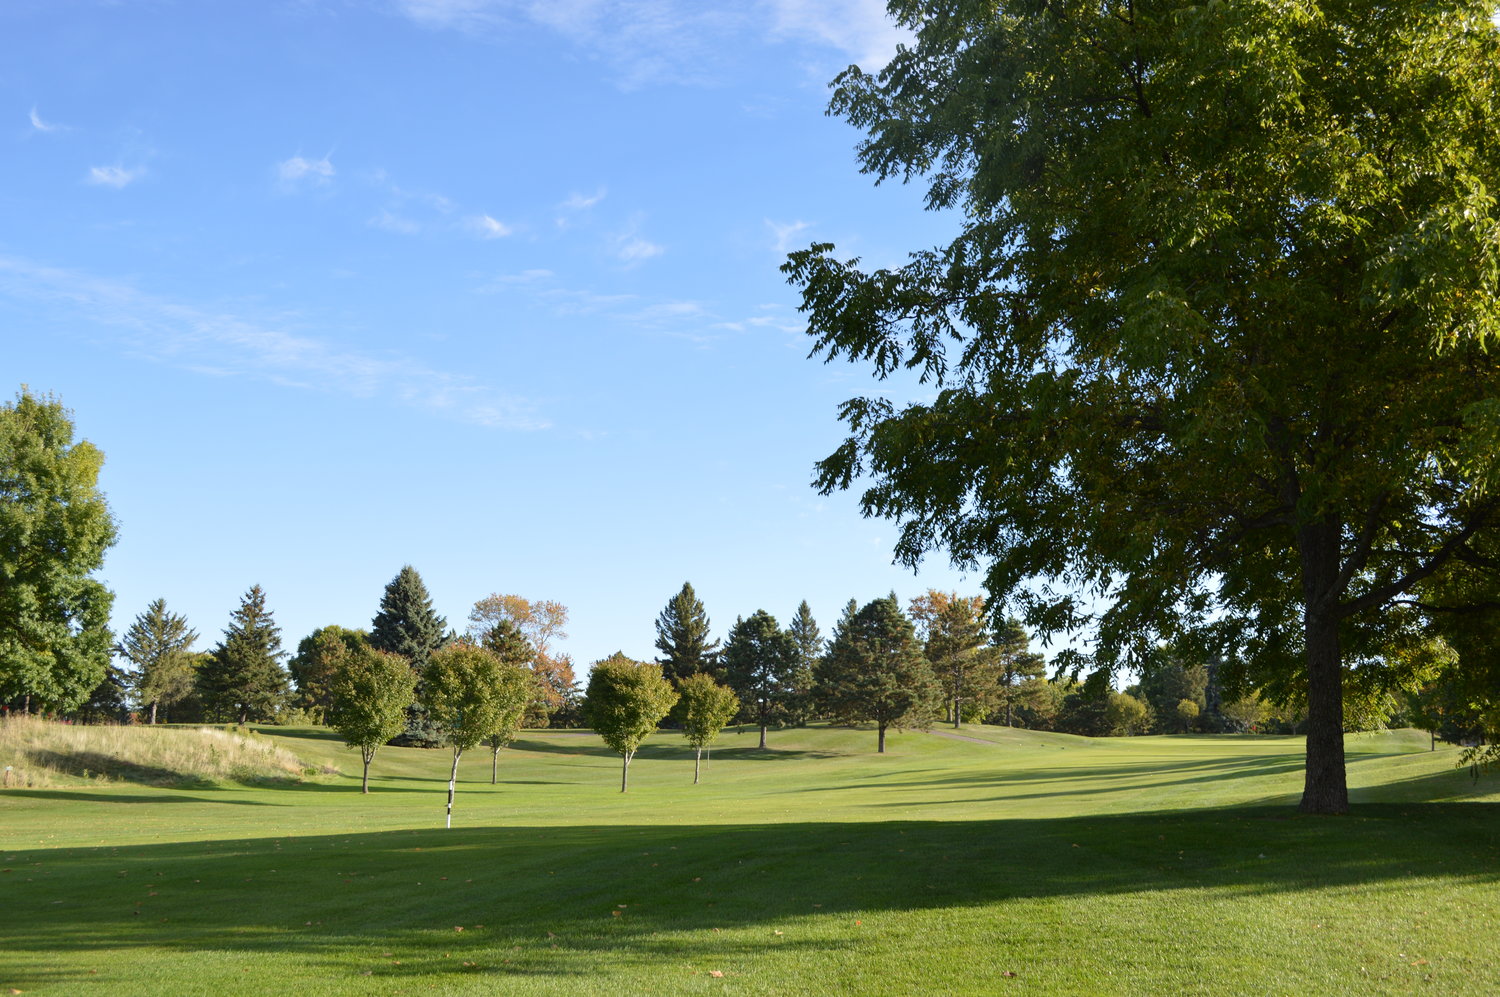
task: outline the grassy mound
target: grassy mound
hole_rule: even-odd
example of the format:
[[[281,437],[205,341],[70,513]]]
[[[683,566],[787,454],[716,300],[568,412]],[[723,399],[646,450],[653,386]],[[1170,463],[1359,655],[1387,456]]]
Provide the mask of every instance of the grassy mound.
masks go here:
[[[91,726],[70,725],[31,717],[13,717],[0,724],[0,764],[6,768],[5,785],[14,788],[41,788],[72,785],[88,781],[121,782],[157,787],[181,787],[223,783],[254,784],[298,780],[314,772],[292,752],[264,736],[244,735],[211,728],[188,729],[153,727]]]

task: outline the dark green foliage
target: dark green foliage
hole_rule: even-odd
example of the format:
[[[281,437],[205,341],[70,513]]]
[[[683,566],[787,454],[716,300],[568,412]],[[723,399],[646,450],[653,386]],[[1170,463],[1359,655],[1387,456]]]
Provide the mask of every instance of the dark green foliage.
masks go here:
[[[265,594],[259,585],[253,585],[245,594],[218,646],[214,648],[198,674],[198,692],[208,716],[216,720],[234,720],[241,724],[271,720],[288,695],[288,678],[279,661],[285,654],[281,649],[280,632],[265,604]]]
[[[678,679],[702,672],[717,674],[720,641],[709,641],[710,625],[704,606],[697,597],[690,583],[685,582],[681,590],[670,600],[656,621],[657,639],[655,645],[664,657],[656,659],[667,679]]]
[[[789,706],[797,695],[794,677],[798,662],[798,647],[792,636],[780,628],[775,618],[763,610],[757,610],[750,618],[736,620],[723,650],[721,661],[724,680],[739,698],[744,716],[759,728],[760,737],[759,748],[765,748],[768,725],[786,720]]]
[[[1151,709],[1153,716],[1153,733],[1184,733],[1194,728],[1198,718],[1206,708],[1207,670],[1201,665],[1186,667],[1177,660],[1167,659],[1149,668],[1142,674],[1137,694]],[[1191,713],[1178,708],[1184,700],[1191,701],[1197,708],[1197,712]]]
[[[149,723],[158,723],[160,712],[185,699],[192,693],[196,674],[184,658],[199,635],[188,626],[185,617],[166,611],[164,599],[157,598],[150,603],[145,611],[137,616],[121,640],[116,650],[135,666],[134,685],[139,704],[148,712]]]
[[[315,630],[297,643],[297,652],[286,665],[298,692],[295,705],[311,714],[314,723],[323,723],[333,705],[333,680],[343,662],[351,653],[369,645],[369,635],[362,630],[351,630],[335,623]]]
[[[852,399],[842,409],[851,436],[817,467],[824,492],[865,480],[863,512],[901,522],[898,557],[908,565],[941,548],[961,567],[984,567],[991,597],[1013,601],[1036,632],[1087,631],[1090,655],[1062,652],[1063,667],[1141,667],[1162,644],[1234,623],[1253,685],[1305,689],[1309,728],[1302,809],[1326,814],[1346,810],[1341,664],[1381,659],[1399,598],[1500,523],[1500,353],[1500,240],[1493,192],[1500,188],[1500,145],[1493,141],[1500,69],[1493,5],[1465,0],[1370,0],[1314,5],[895,0],[890,8],[917,36],[877,77],[852,68],[839,77],[831,109],[868,133],[859,158],[876,178],[926,179],[930,207],[961,213],[957,237],[895,269],[867,272],[822,244],[792,255],[785,269],[801,290],[818,354],[872,363],[879,377],[906,370],[927,381],[931,398],[899,409],[886,397]]]
[[[997,670],[995,649],[989,646],[990,635],[984,623],[984,600],[979,597],[962,598],[957,595],[930,590],[927,594],[913,601],[913,616],[920,609],[925,639],[923,652],[944,689],[947,714],[956,728],[966,716],[979,718],[989,714],[996,706],[999,676]]]
[[[592,666],[583,706],[584,719],[611,749],[621,754],[623,758],[621,792],[627,791],[630,762],[639,746],[658,726],[680,698],[657,664],[636,661],[617,652]]]
[[[113,595],[91,575],[102,566],[104,553],[116,541],[116,526],[97,484],[104,455],[87,441],[74,442],[72,416],[55,398],[34,396],[24,387],[14,403],[0,405],[0,702],[25,712],[34,709],[68,711],[85,700],[104,678],[114,640],[107,626]]]
[[[802,600],[787,629],[795,647],[795,661],[789,682],[790,692],[785,703],[787,722],[794,725],[804,725],[815,717],[814,666],[824,653],[825,643],[807,602]]]
[[[443,742],[435,724],[428,719],[421,694],[423,677],[430,655],[448,642],[447,621],[435,612],[431,598],[418,572],[411,565],[405,565],[385,588],[377,613],[372,622],[369,640],[374,649],[400,655],[407,659],[418,678],[418,701],[409,709],[407,729],[393,743],[433,748]]]
[[[886,728],[927,728],[934,722],[942,691],[918,644],[912,624],[893,595],[870,603],[839,624],[827,654],[818,664],[815,682],[822,714],[842,723],[875,722],[878,733],[878,752],[884,752]]]
[[[1029,639],[1020,622],[1011,616],[995,631],[992,641],[996,654],[997,681],[999,696],[999,714],[1005,726],[1016,726],[1019,711],[1029,711],[1034,718],[1048,698],[1045,680],[1046,666],[1042,655],[1030,650]]]
[[[320,646],[308,650],[320,655],[319,676],[328,696],[328,723],[348,745],[360,749],[363,763],[362,792],[369,793],[369,768],[377,749],[405,729],[406,710],[415,696],[416,677],[406,660],[400,656],[373,649],[359,632],[326,626],[312,636],[324,635]]]
[[[84,723],[125,723],[129,718],[129,697],[131,676],[124,670],[112,664],[106,667],[105,677],[90,693],[86,701],[73,711],[74,718]]]

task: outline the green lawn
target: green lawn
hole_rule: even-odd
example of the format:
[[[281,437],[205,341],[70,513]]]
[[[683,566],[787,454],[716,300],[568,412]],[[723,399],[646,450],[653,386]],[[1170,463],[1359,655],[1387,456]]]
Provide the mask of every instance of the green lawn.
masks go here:
[[[679,736],[658,734],[632,763],[630,794],[618,793],[618,759],[589,734],[529,732],[501,756],[501,784],[490,787],[488,751],[464,759],[452,831],[442,829],[447,753],[387,747],[375,759],[370,797],[358,794],[359,757],[321,730],[264,728],[312,766],[335,764],[346,773],[289,786],[162,789],[99,783],[0,793],[0,991],[70,994],[715,993],[1291,994],[1500,993],[1500,779],[1472,781],[1451,747],[1428,753],[1426,736],[1405,732],[1350,737],[1351,816],[1307,819],[1294,813],[1302,768],[1300,739],[1263,737],[1090,739],[965,726],[961,739],[921,733],[893,734],[888,755],[875,755],[873,730],[772,731],[770,752],[756,751],[754,732],[724,734],[701,786],[691,786],[692,758]]]

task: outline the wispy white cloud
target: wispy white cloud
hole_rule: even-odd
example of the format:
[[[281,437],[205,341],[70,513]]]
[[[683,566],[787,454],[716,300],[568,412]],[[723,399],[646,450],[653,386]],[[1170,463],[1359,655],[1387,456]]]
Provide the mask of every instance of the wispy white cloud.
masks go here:
[[[562,210],[573,211],[581,211],[586,210],[600,203],[606,197],[606,189],[601,187],[593,195],[586,195],[576,192],[571,193],[559,206]]]
[[[382,209],[379,213],[367,220],[367,226],[402,235],[415,235],[421,230],[420,224],[414,220],[397,214],[387,209]]]
[[[832,48],[869,72],[883,68],[895,54],[898,44],[910,43],[912,35],[888,16],[885,0],[768,0],[774,18],[772,28],[773,36],[816,42]]]
[[[779,223],[767,218],[764,222],[772,231],[775,237],[773,250],[777,256],[785,256],[790,252],[791,240],[799,233],[809,228],[811,223],[799,220],[788,223]]]
[[[277,163],[275,172],[282,185],[289,188],[294,188],[306,183],[320,186],[328,184],[337,173],[328,155],[316,160],[310,160],[300,155],[297,155]]]
[[[36,131],[44,133],[54,133],[68,130],[66,126],[59,124],[44,121],[40,116],[37,107],[33,106],[29,114],[29,119],[31,124]]]
[[[665,247],[635,235],[626,235],[617,240],[614,251],[617,258],[628,265],[635,265],[657,256],[665,252]]]
[[[378,399],[478,425],[517,430],[538,430],[549,425],[526,400],[505,394],[470,376],[431,368],[408,356],[368,353],[287,329],[290,321],[249,318],[155,297],[128,284],[0,256],[0,296],[63,304],[96,328],[109,331],[121,349],[203,375],[253,378],[301,390],[314,390],[352,397]]]
[[[93,166],[86,177],[87,182],[94,185],[107,186],[117,189],[123,188],[144,176],[146,171],[144,167],[126,168],[119,165]]]
[[[466,227],[481,238],[488,239],[500,238],[513,234],[513,228],[499,221],[487,214],[475,215],[466,220]]]

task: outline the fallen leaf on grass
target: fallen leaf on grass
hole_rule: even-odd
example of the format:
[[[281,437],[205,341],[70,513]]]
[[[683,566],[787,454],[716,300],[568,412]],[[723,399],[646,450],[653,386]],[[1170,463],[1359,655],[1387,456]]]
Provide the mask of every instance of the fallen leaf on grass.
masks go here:
[[[1003,971],[1000,975],[1005,978],[1015,978],[1019,975],[1013,971]]]
[[[779,930],[774,930],[773,933],[774,935],[779,936],[783,935],[783,931]]]
[[[724,975],[723,971],[711,970],[708,975],[715,978],[722,978]],[[20,991],[13,991],[13,993],[17,993]]]
[[[612,910],[611,912],[612,916],[618,917],[621,916],[621,911],[617,910]]]
[[[465,930],[463,926],[454,926],[453,930],[457,933],[461,933]]]
[[[1409,963],[1414,966],[1421,965],[1429,965],[1428,960],[1424,959],[1419,959]]]

